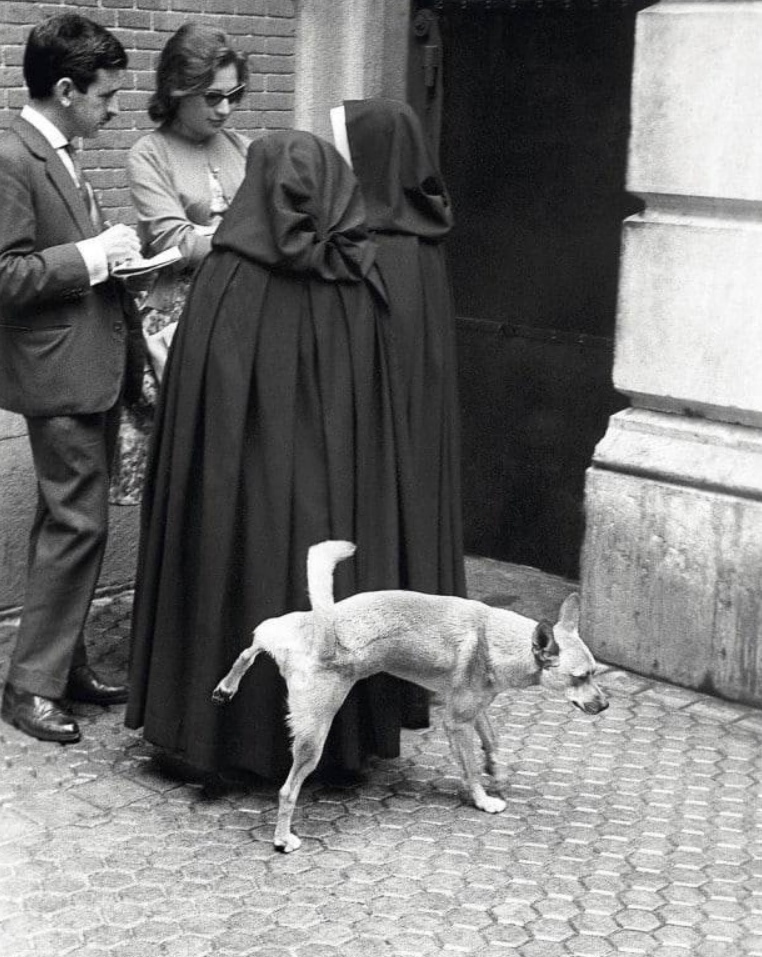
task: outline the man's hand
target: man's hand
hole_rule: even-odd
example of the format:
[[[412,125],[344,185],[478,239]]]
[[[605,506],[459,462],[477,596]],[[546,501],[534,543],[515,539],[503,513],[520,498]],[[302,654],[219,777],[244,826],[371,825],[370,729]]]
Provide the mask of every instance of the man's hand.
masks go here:
[[[118,265],[140,256],[140,243],[136,232],[132,227],[122,224],[117,224],[110,227],[100,234],[98,238],[101,242],[106,255],[110,272]]]

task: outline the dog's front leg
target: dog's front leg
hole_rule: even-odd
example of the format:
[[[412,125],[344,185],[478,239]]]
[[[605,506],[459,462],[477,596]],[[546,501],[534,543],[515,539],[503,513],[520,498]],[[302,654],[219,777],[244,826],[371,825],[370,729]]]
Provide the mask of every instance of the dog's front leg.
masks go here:
[[[456,760],[460,764],[466,785],[476,807],[488,813],[500,813],[506,808],[506,802],[499,798],[489,796],[485,791],[480,781],[475,759],[474,748],[473,723],[476,716],[472,714],[467,716],[448,711],[444,724],[451,750]]]
[[[476,716],[474,724],[480,739],[484,755],[484,766],[486,773],[490,775],[493,779],[497,779],[499,774],[499,769],[497,757],[497,737],[490,719],[484,711],[480,711]]]

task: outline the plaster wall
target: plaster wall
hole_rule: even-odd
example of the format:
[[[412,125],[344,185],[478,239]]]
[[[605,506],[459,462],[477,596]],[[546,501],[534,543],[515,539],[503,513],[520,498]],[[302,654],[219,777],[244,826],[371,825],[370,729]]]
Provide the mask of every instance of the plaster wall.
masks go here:
[[[634,405],[762,427],[762,335],[757,317],[762,298],[762,221],[726,215],[703,216],[687,211],[677,215],[651,210],[625,223],[619,285],[619,302],[613,375],[615,388],[628,395]]]
[[[376,96],[404,99],[407,73],[407,43],[410,13],[410,0],[301,0],[297,6],[295,89],[295,127],[316,133],[332,142],[329,111],[344,100]]]
[[[608,432],[597,448],[587,484],[588,526],[583,594],[586,638],[598,657],[642,674],[665,677],[675,683],[754,704],[762,701],[762,607],[758,588],[762,577],[762,431],[741,426],[705,422],[657,412],[627,410],[613,418]]]

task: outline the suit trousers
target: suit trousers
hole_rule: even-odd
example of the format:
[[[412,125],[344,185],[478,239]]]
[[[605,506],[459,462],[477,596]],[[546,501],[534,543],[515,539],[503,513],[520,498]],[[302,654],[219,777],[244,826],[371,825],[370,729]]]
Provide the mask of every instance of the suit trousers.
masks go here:
[[[7,681],[18,690],[56,699],[64,694],[71,669],[87,663],[84,628],[101,569],[107,539],[109,479],[118,423],[118,405],[107,412],[72,416],[30,417],[26,420],[38,486],[37,509],[30,534],[26,591],[19,629]]]

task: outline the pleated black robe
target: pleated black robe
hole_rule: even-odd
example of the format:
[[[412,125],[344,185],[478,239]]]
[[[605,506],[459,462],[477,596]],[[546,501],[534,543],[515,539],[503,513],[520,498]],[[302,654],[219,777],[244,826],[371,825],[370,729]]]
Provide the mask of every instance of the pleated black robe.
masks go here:
[[[385,328],[391,355],[397,357],[399,375],[393,393],[395,413],[407,432],[411,458],[401,493],[409,544],[408,587],[429,593],[466,595],[463,557],[460,477],[460,423],[457,390],[454,307],[443,242],[454,222],[448,194],[414,109],[404,102],[380,98],[344,101],[346,129],[352,164],[366,204],[366,221],[376,243],[376,261],[388,294],[390,321]]]
[[[141,535],[133,617],[127,726],[142,727],[145,738],[200,770],[240,768],[280,779],[291,764],[285,717],[285,686],[273,661],[261,655],[231,703],[222,709],[211,702],[212,690],[250,640],[252,629],[264,619],[308,607],[305,565],[308,546],[328,538],[352,539],[359,547],[355,558],[336,569],[337,599],[358,591],[408,585],[408,538],[399,494],[413,465],[402,423],[395,420],[391,363],[383,328],[390,320],[355,178],[333,147],[307,132],[277,132],[253,142],[248,155],[246,177],[197,274],[172,347],[157,414],[141,516]],[[399,753],[400,691],[398,682],[381,675],[358,685],[338,712],[323,761],[340,769],[358,769],[367,755],[394,756]]]
[[[366,204],[366,220],[376,244],[376,262],[388,293],[389,321],[384,328],[388,352],[396,373],[392,395],[394,418],[407,437],[409,452],[400,475],[400,506],[406,535],[406,587],[423,592],[466,596],[463,555],[460,480],[460,428],[457,386],[454,309],[443,241],[454,224],[449,197],[415,111],[404,102],[380,98],[344,101],[346,131],[352,165]],[[403,725],[410,727],[424,726],[428,720],[428,694],[423,690],[408,684],[401,689]]]

